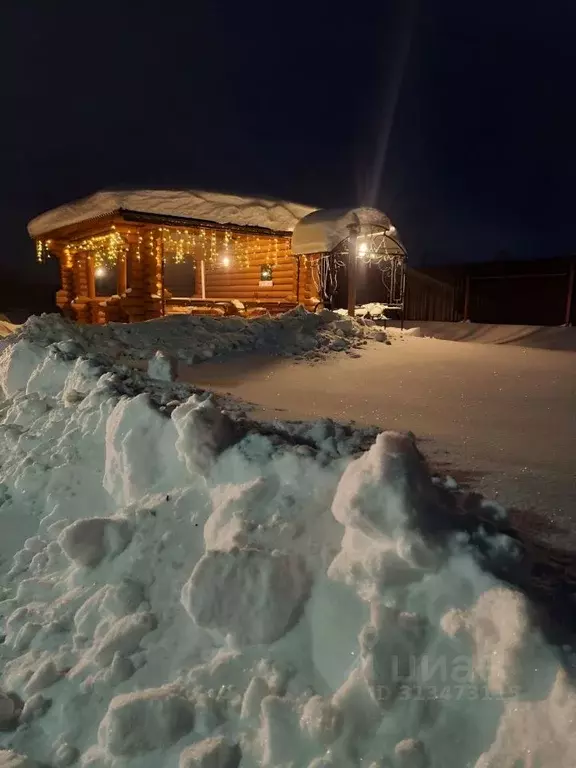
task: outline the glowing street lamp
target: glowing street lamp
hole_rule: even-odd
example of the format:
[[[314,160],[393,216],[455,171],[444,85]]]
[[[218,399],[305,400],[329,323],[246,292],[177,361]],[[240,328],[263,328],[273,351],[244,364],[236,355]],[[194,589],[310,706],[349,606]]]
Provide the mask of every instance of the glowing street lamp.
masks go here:
[[[105,277],[107,273],[106,269],[102,266],[100,266],[96,268],[95,273],[94,273],[96,278],[103,278]]]

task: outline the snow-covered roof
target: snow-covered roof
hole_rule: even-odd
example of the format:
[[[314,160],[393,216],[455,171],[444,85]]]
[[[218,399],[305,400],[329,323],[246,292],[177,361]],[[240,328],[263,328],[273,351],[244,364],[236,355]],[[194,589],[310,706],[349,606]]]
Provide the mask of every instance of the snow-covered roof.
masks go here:
[[[292,232],[298,220],[315,210],[309,206],[282,201],[193,190],[172,190],[133,189],[120,191],[100,191],[86,198],[60,206],[33,219],[28,225],[28,231],[31,237],[40,237],[62,227],[92,219],[122,210],[143,213],[187,218],[213,222],[224,225],[250,226],[264,228],[279,232]]]
[[[301,255],[330,252],[349,236],[350,232],[348,226],[354,223],[359,224],[363,230],[376,228],[393,236],[396,242],[400,243],[398,236],[389,219],[383,212],[373,208],[363,207],[351,209],[327,209],[310,212],[301,219],[294,228],[291,247],[294,254]]]

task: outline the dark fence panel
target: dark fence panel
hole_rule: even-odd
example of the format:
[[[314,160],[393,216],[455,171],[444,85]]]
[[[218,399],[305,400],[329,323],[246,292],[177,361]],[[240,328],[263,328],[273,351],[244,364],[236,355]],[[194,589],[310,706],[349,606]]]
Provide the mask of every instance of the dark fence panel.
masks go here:
[[[406,320],[429,320],[450,322],[463,319],[457,308],[462,304],[463,280],[456,274],[443,274],[439,273],[439,277],[434,277],[428,272],[407,268],[406,275],[405,316]]]
[[[543,325],[561,325],[565,323],[570,289],[570,272],[575,268],[570,258],[527,261],[490,262],[413,270],[407,269],[406,319],[413,320],[459,321],[465,319],[480,323]],[[576,325],[576,289],[571,304],[569,322]],[[449,299],[452,291],[452,305]]]
[[[530,261],[515,261],[452,265],[442,267],[406,268],[405,318],[409,320],[455,322],[467,319],[480,323],[543,325],[561,325],[566,322],[567,302],[570,285],[570,273],[574,268],[572,259],[567,258]],[[358,274],[357,303],[387,301],[381,273],[377,265],[361,265]],[[335,306],[346,306],[347,286],[346,269],[339,270]],[[570,322],[576,325],[576,286],[571,305]]]
[[[521,275],[505,277],[471,277],[470,288],[469,319],[474,322],[485,323],[540,325],[562,325],[565,320],[567,289],[567,273],[551,275]]]

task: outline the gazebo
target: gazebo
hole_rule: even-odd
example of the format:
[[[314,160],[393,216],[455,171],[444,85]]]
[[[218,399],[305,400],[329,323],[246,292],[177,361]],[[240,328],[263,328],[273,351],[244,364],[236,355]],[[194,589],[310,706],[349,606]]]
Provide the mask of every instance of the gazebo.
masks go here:
[[[356,304],[379,302],[387,309],[398,311],[403,318],[405,290],[405,271],[406,251],[394,226],[386,214],[374,208],[361,207],[350,209],[329,209],[310,212],[297,223],[292,234],[292,250],[296,257],[312,259],[314,264],[314,277],[318,295],[324,304],[332,308],[348,308],[349,313],[353,315]]]

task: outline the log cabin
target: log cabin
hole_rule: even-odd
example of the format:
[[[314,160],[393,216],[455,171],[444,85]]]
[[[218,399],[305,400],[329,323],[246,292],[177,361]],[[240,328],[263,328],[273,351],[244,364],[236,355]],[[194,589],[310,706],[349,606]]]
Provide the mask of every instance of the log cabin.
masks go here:
[[[373,208],[321,211],[296,203],[191,190],[127,190],[99,192],[82,200],[55,209],[32,219],[27,228],[35,242],[38,261],[54,256],[59,261],[60,287],[55,300],[63,314],[82,323],[137,322],[177,313],[240,314],[251,315],[266,312],[279,313],[300,304],[311,310],[321,303],[334,305],[336,283],[345,284],[349,227],[358,225],[360,263],[375,255],[380,263],[383,251],[394,250],[391,225],[386,216]]]
[[[292,203],[196,191],[166,190],[102,191],[82,200],[54,209],[35,218],[28,225],[29,234],[35,241],[38,261],[51,257],[58,258],[61,282],[56,301],[63,314],[84,323],[102,323],[112,321],[140,321],[175,313],[215,310],[221,313],[240,305],[245,309],[262,307],[269,311],[283,311],[301,302],[313,308],[315,292],[307,282],[307,270],[300,268],[290,249],[291,234],[296,222],[315,209]]]

